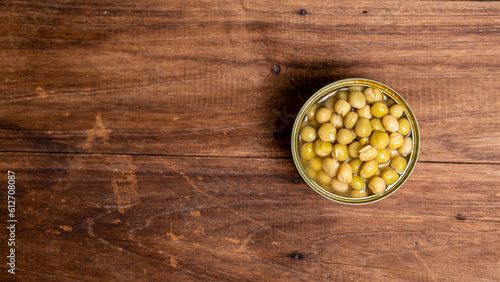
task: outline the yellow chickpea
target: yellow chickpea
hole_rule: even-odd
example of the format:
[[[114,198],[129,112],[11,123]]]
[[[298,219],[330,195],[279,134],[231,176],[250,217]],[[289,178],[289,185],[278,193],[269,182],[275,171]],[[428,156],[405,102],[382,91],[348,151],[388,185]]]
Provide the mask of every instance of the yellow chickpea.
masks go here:
[[[332,113],[332,112],[330,109],[323,107],[316,112],[316,120],[319,124],[323,124],[329,121],[331,117]]]
[[[306,142],[313,142],[315,141],[317,137],[317,133],[315,128],[310,126],[304,126],[306,127],[302,128],[300,135],[301,139]]]
[[[331,177],[336,177],[337,175],[338,169],[340,165],[339,161],[338,160],[333,158],[328,157],[324,159],[323,164],[323,170]]]
[[[331,142],[325,142],[319,139],[314,142],[314,153],[319,156],[321,157],[325,157],[329,155],[331,152],[333,147]]]
[[[352,180],[353,175],[352,172],[352,168],[349,163],[344,163],[340,165],[339,170],[337,175],[337,179],[341,182],[346,183],[350,183]]]
[[[369,182],[368,186],[370,190],[371,191],[376,195],[382,194],[385,190],[386,188],[386,184],[384,180],[380,177],[378,176],[374,176]]]
[[[302,145],[300,151],[301,155],[304,160],[309,160],[315,157],[316,155],[314,151],[313,144],[311,143],[306,143]]]
[[[405,136],[406,135],[410,133],[410,125],[409,121],[405,118],[401,118],[400,120],[399,118],[399,133],[400,133]]]

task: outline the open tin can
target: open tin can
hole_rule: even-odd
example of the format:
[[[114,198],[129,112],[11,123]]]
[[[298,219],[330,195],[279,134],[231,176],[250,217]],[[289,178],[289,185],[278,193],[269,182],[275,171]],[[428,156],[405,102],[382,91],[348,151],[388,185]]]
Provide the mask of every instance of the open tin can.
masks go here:
[[[395,91],[382,83],[367,79],[357,78],[338,80],[320,89],[311,97],[307,101],[303,106],[297,116],[293,128],[291,138],[291,146],[294,163],[305,182],[316,192],[330,200],[343,204],[356,205],[373,203],[387,197],[396,191],[406,182],[416,165],[420,149],[420,134],[416,118],[412,110],[406,101]],[[338,195],[322,187],[311,178],[306,171],[302,163],[299,153],[299,148],[300,144],[299,135],[302,123],[305,121],[307,112],[313,105],[325,100],[340,90],[346,90],[352,86],[372,87],[378,89],[385,95],[390,98],[403,107],[404,111],[404,115],[410,124],[410,131],[409,136],[412,138],[413,146],[412,152],[407,156],[407,165],[404,171],[402,171],[396,182],[386,187],[385,191],[377,195],[369,195],[365,197],[357,198]]]

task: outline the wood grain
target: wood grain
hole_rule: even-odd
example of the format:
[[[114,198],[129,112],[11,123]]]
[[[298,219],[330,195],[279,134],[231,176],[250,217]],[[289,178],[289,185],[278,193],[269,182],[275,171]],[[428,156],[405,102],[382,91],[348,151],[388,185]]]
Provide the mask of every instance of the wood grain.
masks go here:
[[[499,6],[495,3],[479,2],[425,2],[421,4],[404,3],[398,8],[390,1],[374,4],[369,1],[346,5],[314,2],[300,5],[292,1],[275,6],[264,1],[236,3],[226,2],[182,5],[159,1],[136,2],[125,1],[118,6],[93,0],[85,5],[75,2],[47,2],[37,11],[37,5],[13,1],[2,4],[4,10],[12,12],[0,33],[12,35],[3,43],[0,74],[4,81],[0,86],[2,110],[0,114],[1,150],[8,151],[116,153],[203,156],[290,157],[289,136],[294,117],[306,99],[322,86],[341,78],[364,77],[380,81],[399,91],[413,107],[422,130],[422,161],[499,163],[500,157],[495,145],[500,143],[499,99],[495,92],[500,86],[497,79],[499,48]],[[269,71],[276,64],[282,68],[277,77]],[[28,23],[17,18],[29,12]],[[308,12],[303,16],[296,12],[306,8]],[[96,124],[98,115],[103,124]]]
[[[494,1],[248,1],[181,1],[151,0],[141,1],[5,0],[0,5],[0,178],[8,169],[17,172],[18,259],[17,280],[80,281],[346,281],[495,281],[499,279],[500,152],[499,83],[500,5]],[[370,78],[391,86],[407,100],[417,116],[421,132],[421,154],[416,168],[406,185],[384,201],[355,208],[333,203],[320,197],[302,181],[293,164],[290,151],[290,134],[295,116],[305,101],[323,85],[348,77]],[[2,259],[0,281],[12,280]],[[5,228],[6,209],[0,208],[1,228]],[[0,231],[0,241],[4,243],[9,234]],[[279,73],[270,70],[279,65]],[[2,200],[7,191],[1,188]],[[6,247],[0,253],[5,258]]]
[[[0,167],[16,170],[22,208],[18,214],[22,228],[19,232],[20,267],[19,278],[98,280],[141,280],[161,279],[166,275],[175,280],[351,280],[495,280],[500,274],[494,265],[498,263],[500,195],[500,175],[490,165],[470,164],[456,164],[448,165],[421,163],[405,186],[388,198],[375,204],[357,207],[334,204],[320,197],[303,182],[293,184],[298,175],[291,159],[203,158],[180,157],[36,154],[3,153]],[[437,182],[427,176],[442,175]],[[457,186],[456,178],[461,178],[461,184]],[[463,177],[463,171],[473,172]]]

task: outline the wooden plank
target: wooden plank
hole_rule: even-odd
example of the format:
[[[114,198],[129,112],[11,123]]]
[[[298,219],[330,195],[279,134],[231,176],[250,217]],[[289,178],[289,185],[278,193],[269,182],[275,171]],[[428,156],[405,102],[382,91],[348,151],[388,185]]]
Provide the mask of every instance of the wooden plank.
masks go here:
[[[420,122],[422,133],[422,160],[440,162],[476,162],[499,163],[500,154],[496,147],[500,142],[499,96],[494,93],[500,86],[498,81],[499,31],[498,4],[491,2],[449,2],[401,3],[396,8],[390,0],[374,3],[369,1],[324,3],[315,1],[305,4],[287,1],[280,5],[259,1],[178,4],[161,1],[111,3],[62,1],[28,4],[18,1],[7,1],[0,6],[11,14],[0,29],[2,35],[0,101],[0,150],[7,151],[112,153],[244,157],[290,157],[289,136],[293,118],[307,97],[324,85],[338,79],[356,76],[370,78],[383,82],[400,92],[412,106]],[[275,63],[282,67],[277,77],[269,71]],[[301,8],[308,11],[305,16],[297,13]]]
[[[317,194],[303,182],[296,184],[294,180],[299,177],[291,159],[150,156],[0,153],[0,169],[4,178],[6,169],[15,171],[17,177],[18,231],[19,279],[94,280],[178,279],[183,280],[262,280],[266,281],[285,280],[494,280],[500,276],[497,266],[499,249],[500,177],[498,165],[419,163],[409,181],[393,195],[377,203],[363,206],[345,206],[328,201]],[[0,217],[5,218],[7,212],[2,208]],[[6,233],[2,231],[0,238],[5,239]]]

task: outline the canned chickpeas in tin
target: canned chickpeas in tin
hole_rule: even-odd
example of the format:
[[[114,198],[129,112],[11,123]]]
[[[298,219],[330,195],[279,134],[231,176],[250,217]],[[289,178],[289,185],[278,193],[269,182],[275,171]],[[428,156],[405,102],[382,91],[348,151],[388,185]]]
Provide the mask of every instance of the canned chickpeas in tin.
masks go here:
[[[297,116],[293,127],[291,144],[294,162],[303,179],[314,190],[328,199],[345,204],[363,204],[372,203],[387,197],[401,187],[411,174],[416,164],[420,147],[420,135],[415,115],[404,99],[396,92],[387,86],[373,80],[354,78],[341,80],[330,84],[317,91],[304,105]]]

